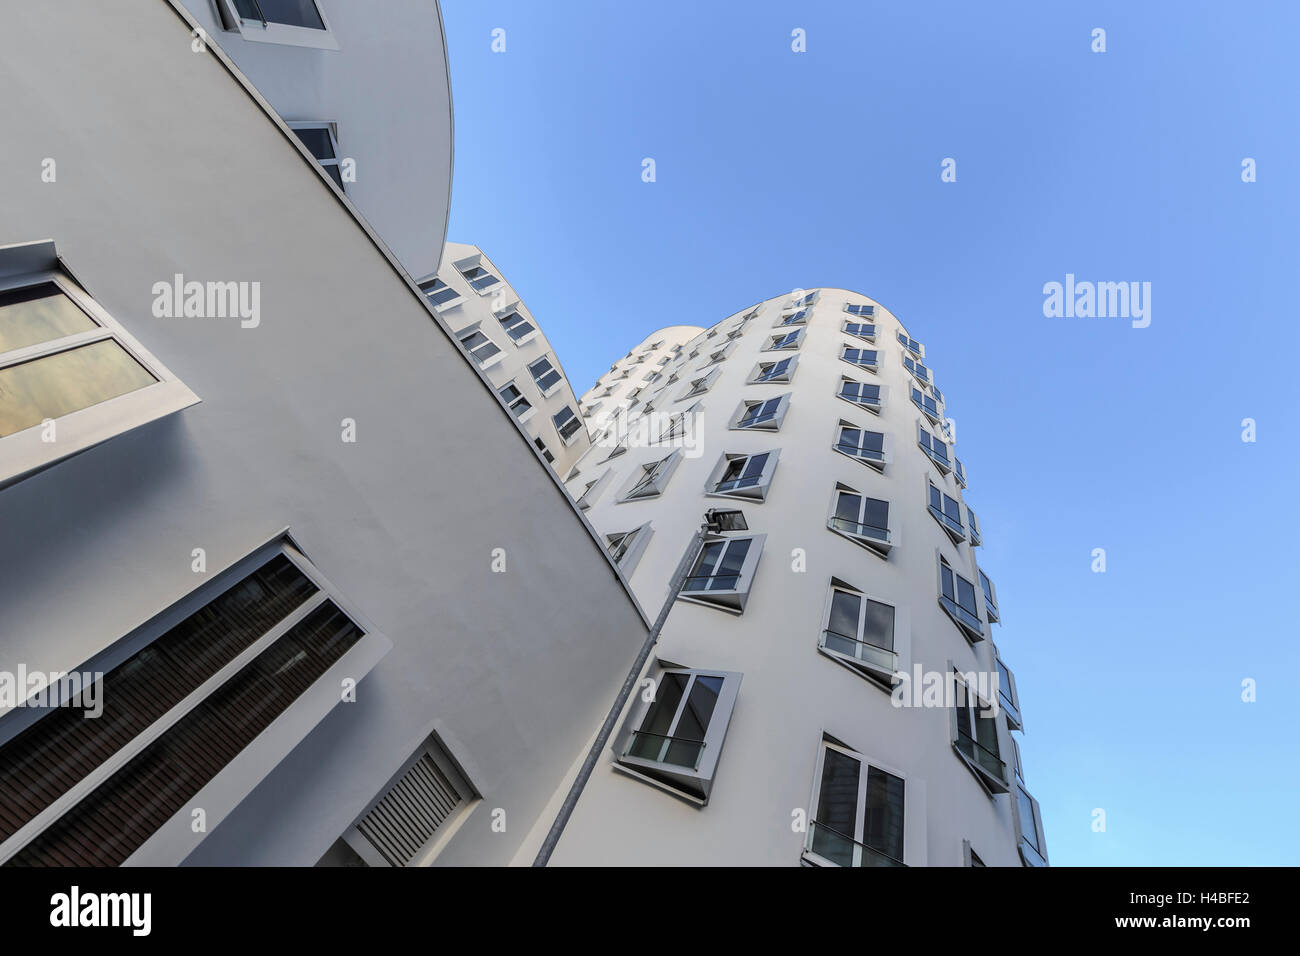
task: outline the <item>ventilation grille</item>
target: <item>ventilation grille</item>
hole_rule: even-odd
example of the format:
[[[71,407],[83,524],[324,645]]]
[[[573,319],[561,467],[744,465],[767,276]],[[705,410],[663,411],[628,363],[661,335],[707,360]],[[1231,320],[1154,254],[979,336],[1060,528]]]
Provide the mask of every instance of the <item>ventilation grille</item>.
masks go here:
[[[448,778],[436,764],[431,754],[426,751],[356,827],[391,866],[400,867],[407,866],[464,800]]]

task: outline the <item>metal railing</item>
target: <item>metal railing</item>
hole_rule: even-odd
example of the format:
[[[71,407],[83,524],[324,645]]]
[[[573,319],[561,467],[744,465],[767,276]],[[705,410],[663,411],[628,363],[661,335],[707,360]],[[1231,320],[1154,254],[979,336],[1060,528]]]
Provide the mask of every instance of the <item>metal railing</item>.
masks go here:
[[[946,610],[979,634],[983,634],[982,623],[977,614],[971,612],[960,605],[956,601],[942,594],[940,599]]]
[[[931,514],[944,525],[953,530],[964,537],[966,532],[962,522],[958,519],[953,518],[943,511],[933,505],[929,505],[928,507]]]
[[[633,757],[669,765],[697,769],[705,746],[705,741],[638,730],[633,732],[624,753],[624,757]]]
[[[873,643],[826,628],[822,633],[822,647],[826,649],[887,670],[892,673],[897,667],[897,654],[891,649],[882,647]]]
[[[957,743],[958,749],[969,759],[982,769],[992,775],[1002,784],[1007,785],[1006,766],[998,754],[980,744],[973,738],[959,729]]]
[[[866,537],[886,543],[890,542],[890,533],[888,529],[871,526],[845,518],[837,516],[832,516],[828,525],[833,530],[840,531],[860,537]]]
[[[880,461],[884,461],[884,455],[883,451],[878,451],[843,442],[838,442],[835,447],[839,451],[850,456],[867,460]]]
[[[844,867],[904,867],[905,863],[876,848],[861,843],[833,828],[811,820],[805,846],[806,850],[836,865]]]

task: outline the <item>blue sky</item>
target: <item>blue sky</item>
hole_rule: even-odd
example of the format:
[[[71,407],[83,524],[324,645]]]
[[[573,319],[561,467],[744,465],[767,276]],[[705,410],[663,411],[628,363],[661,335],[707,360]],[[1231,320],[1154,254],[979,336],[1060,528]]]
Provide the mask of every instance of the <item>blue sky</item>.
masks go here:
[[[579,393],[651,329],[675,323],[710,325],[750,304],[796,287],[851,287],[883,302],[922,340],[950,405],[986,542],[980,562],[996,580],[1005,622],[995,637],[1016,672],[1027,731],[1021,743],[1029,786],[1042,805],[1054,865],[1300,864],[1300,744],[1284,677],[1299,665],[1294,534],[1297,432],[1292,365],[1300,338],[1291,298],[1300,210],[1294,3],[631,3],[443,0],[455,112],[455,170],[449,238],[483,246],[540,320]],[[1044,318],[1042,287],[1069,272],[1082,280],[1151,282],[1151,326],[1136,330],[1123,318]],[[957,182],[940,182],[940,162],[956,159]],[[641,182],[642,158],[656,159],[657,182]],[[1258,182],[1242,183],[1243,158],[1257,160]],[[506,53],[490,52],[492,29],[506,30]],[[792,29],[806,30],[807,53],[791,52]],[[1091,572],[1093,548],[1106,549],[1107,572]],[[1257,421],[1257,442],[1242,442],[1242,419]],[[1095,27],[1106,29],[1106,53],[1090,51]],[[1257,702],[1241,701],[1243,679],[1257,681]],[[1092,832],[1092,809],[1106,810],[1106,832]]]

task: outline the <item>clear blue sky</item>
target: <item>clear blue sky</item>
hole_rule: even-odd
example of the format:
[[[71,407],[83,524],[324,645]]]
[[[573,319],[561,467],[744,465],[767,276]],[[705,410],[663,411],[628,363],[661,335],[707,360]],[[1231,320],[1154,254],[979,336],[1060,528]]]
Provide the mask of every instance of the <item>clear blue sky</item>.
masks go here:
[[[1298,125],[1300,7],[1292,3],[1164,3],[564,2],[444,0],[455,113],[455,170],[449,238],[483,246],[542,323],[579,392],[653,328],[676,323],[710,325],[745,306],[795,287],[844,286],[880,299],[924,342],[950,407],[987,543],[980,559],[998,585],[1005,623],[994,633],[1020,684],[1027,782],[1041,804],[1054,865],[1300,864],[1300,730],[1287,676],[1299,668],[1296,366],[1300,319],[1292,310],[1300,202]],[[1135,330],[1125,318],[1044,318],[1042,286],[1069,273],[1086,280],[1152,282],[1152,325]],[[641,182],[641,158],[657,160],[657,183]],[[1107,53],[1090,52],[1092,28],[1106,29]],[[1241,182],[1242,158],[1257,160],[1258,182]],[[1091,573],[1091,550],[1106,549],[1107,573]],[[957,160],[957,182],[939,181],[944,157]],[[1257,680],[1257,703],[1241,702],[1242,679]],[[807,31],[807,53],[790,51],[793,28]],[[1258,442],[1243,443],[1241,420],[1257,420]],[[506,53],[491,53],[491,30],[506,30]],[[1106,833],[1091,831],[1093,808],[1107,811]]]

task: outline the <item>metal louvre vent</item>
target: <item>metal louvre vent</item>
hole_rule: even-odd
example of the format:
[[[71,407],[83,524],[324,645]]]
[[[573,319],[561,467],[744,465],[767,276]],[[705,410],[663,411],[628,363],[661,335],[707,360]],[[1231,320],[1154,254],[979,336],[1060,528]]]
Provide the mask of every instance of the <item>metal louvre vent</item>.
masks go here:
[[[427,749],[375,806],[357,825],[357,829],[390,866],[406,867],[428,843],[438,829],[465,801],[452,782],[435,761]]]

